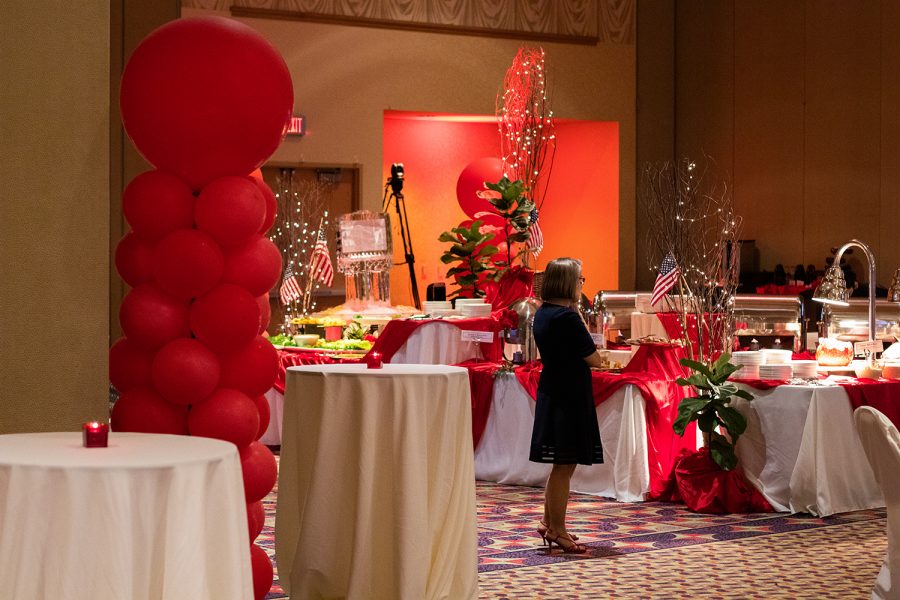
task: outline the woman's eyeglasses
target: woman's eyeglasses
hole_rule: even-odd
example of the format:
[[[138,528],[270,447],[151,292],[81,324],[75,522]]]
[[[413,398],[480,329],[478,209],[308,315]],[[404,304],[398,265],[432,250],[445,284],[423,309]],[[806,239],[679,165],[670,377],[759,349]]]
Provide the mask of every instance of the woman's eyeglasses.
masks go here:
[[[583,285],[585,282],[585,278],[584,276],[580,276],[579,278],[579,282]]]

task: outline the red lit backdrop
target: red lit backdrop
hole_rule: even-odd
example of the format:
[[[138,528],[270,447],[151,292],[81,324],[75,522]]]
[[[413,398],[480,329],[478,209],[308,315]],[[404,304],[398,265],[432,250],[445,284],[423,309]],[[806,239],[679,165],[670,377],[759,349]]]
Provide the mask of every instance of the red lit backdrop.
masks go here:
[[[571,256],[584,260],[585,293],[590,296],[599,289],[613,290],[618,288],[618,203],[619,187],[618,122],[557,120],[558,146],[540,219],[546,243],[537,263],[539,271],[554,257]],[[456,181],[462,169],[474,159],[498,155],[499,137],[494,116],[432,114],[418,112],[384,111],[383,180],[390,176],[390,165],[395,162],[404,163],[405,177],[403,190],[415,256],[419,290],[423,300],[427,284],[443,280],[447,267],[438,260],[447,245],[436,241],[440,233],[466,219],[456,200]],[[392,303],[412,305],[407,266],[403,265],[392,270]],[[397,262],[403,261],[402,243],[396,223],[396,213],[392,204],[390,210],[394,228],[394,245]]]

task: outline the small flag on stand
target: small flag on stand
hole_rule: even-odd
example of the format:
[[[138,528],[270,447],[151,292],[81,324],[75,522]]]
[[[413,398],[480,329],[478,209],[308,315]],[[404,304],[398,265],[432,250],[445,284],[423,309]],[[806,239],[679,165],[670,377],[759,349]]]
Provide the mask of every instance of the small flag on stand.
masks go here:
[[[333,282],[334,274],[324,231],[320,228],[316,243],[313,250],[310,273],[313,280],[319,281],[327,287],[331,286]]]
[[[529,237],[527,244],[528,251],[531,251],[534,256],[538,256],[542,250],[544,241],[542,232],[538,220],[538,210],[534,209],[530,214],[531,223],[528,229]]]
[[[284,271],[282,284],[280,288],[280,298],[283,305],[287,305],[300,298],[303,294],[302,290],[296,277],[293,272],[292,266],[288,265]]]
[[[680,270],[672,253],[670,251],[663,260],[659,269],[659,273],[654,286],[650,302],[651,306],[655,306],[673,287],[677,281],[680,274]]]

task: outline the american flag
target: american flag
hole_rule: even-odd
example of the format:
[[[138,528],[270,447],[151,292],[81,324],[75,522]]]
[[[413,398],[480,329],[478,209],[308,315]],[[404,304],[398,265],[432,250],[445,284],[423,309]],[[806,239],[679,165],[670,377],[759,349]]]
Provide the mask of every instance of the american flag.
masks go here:
[[[288,265],[284,271],[282,284],[280,288],[280,298],[283,305],[287,305],[300,298],[303,294],[302,290],[296,277],[293,272],[292,266]]]
[[[529,237],[527,243],[527,248],[531,251],[534,256],[538,256],[542,250],[544,242],[542,232],[538,220],[538,209],[533,209],[530,215],[531,224],[528,229]]]
[[[659,269],[659,273],[654,286],[651,298],[651,306],[655,306],[673,287],[677,281],[680,274],[680,270],[672,253],[670,251],[665,257],[662,262]]]
[[[310,272],[312,279],[320,281],[327,287],[331,286],[333,282],[334,274],[324,231],[320,228],[316,243],[313,249]]]

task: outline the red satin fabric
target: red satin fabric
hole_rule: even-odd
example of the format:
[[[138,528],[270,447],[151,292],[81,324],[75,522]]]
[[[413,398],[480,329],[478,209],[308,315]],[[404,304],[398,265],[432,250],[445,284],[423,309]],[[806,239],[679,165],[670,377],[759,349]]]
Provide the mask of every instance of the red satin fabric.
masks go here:
[[[278,350],[279,362],[279,366],[273,388],[283,394],[285,390],[286,376],[286,369],[291,366],[298,366],[314,364],[330,364],[342,361],[326,356],[321,353],[298,348],[287,350]]]
[[[880,380],[851,378],[847,377],[836,381],[846,392],[853,410],[863,406],[870,406],[880,411],[888,417],[894,425],[900,428],[900,381],[880,379]]]
[[[801,294],[806,291],[814,290],[818,286],[819,280],[811,284],[797,285],[781,285],[769,284],[762,286],[756,286],[756,294],[773,295],[787,295],[796,296]]]
[[[670,339],[673,340],[681,339],[682,335],[682,329],[678,313],[672,312],[665,312],[656,314]],[[699,346],[699,340],[696,315],[689,313],[686,317],[687,321],[688,333],[691,343],[695,349]],[[721,325],[720,319],[722,315],[717,313],[712,315],[705,315],[704,319],[707,323],[707,327],[713,330]],[[704,334],[704,353],[709,354],[712,347],[708,334]]]
[[[467,368],[469,377],[471,396],[473,448],[477,449],[484,431],[492,403],[494,376],[500,366],[495,363],[467,361],[458,365]]]
[[[389,362],[393,356],[406,342],[411,334],[419,327],[427,323],[436,322],[432,319],[418,320],[397,319],[388,322],[369,352],[381,352],[383,362]],[[493,317],[480,317],[455,320],[442,320],[438,321],[456,326],[462,330],[490,331],[495,333],[495,342],[488,344],[480,344],[482,356],[486,361],[497,362],[502,358],[502,345],[497,334],[502,330],[501,321]]]
[[[775,512],[761,493],[748,482],[740,466],[730,471],[723,471],[712,459],[707,448],[702,448],[696,451],[684,451],[676,458],[673,476],[668,480],[665,490],[655,499],[674,502],[683,502],[690,510],[700,513],[723,514]]]
[[[519,299],[533,296],[533,289],[534,271],[518,265],[508,269],[499,282],[489,282],[485,283],[486,301],[491,304],[495,311],[505,308]]]

